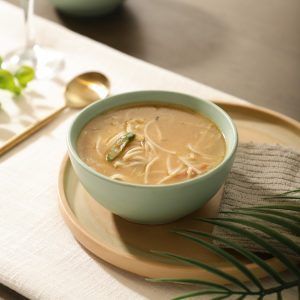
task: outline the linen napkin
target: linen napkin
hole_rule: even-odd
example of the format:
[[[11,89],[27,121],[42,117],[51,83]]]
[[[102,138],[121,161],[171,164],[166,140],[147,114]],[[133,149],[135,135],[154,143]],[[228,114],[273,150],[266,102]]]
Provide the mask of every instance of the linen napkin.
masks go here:
[[[273,195],[294,190],[300,187],[300,153],[289,148],[278,145],[272,145],[248,143],[239,144],[234,164],[226,182],[222,201],[220,211],[230,211],[239,208],[279,204],[292,205],[299,204],[299,200],[287,199],[265,199],[266,196]],[[213,234],[237,243],[252,251],[261,252],[263,251],[261,247],[248,239],[215,225]],[[260,231],[241,226],[241,227],[250,231],[261,237],[271,245],[274,246],[282,252],[298,260],[300,254],[290,251],[282,244],[276,241]],[[271,228],[284,235],[299,245],[300,239],[279,225],[272,224]],[[237,217],[250,221],[263,224],[269,227],[271,223],[259,220],[255,218],[244,215],[240,215]],[[231,214],[220,213],[219,216],[232,217]],[[222,243],[216,242],[216,244],[225,247]],[[292,215],[294,213],[288,212]]]

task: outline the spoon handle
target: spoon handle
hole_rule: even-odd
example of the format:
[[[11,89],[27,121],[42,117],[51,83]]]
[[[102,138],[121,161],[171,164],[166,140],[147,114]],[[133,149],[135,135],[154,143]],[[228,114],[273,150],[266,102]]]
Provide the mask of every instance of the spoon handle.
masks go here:
[[[58,116],[67,106],[65,105],[58,109],[53,112],[46,117],[33,124],[28,127],[22,132],[21,133],[16,135],[11,138],[0,147],[0,156],[2,155],[27,138],[37,131],[42,128]]]

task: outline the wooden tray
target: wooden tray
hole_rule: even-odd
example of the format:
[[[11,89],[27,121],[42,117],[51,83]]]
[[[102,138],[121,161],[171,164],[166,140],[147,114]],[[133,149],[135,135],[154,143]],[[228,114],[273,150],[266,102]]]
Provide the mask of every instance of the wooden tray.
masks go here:
[[[201,269],[164,259],[150,253],[150,250],[168,251],[178,254],[200,259],[206,263],[218,267],[225,272],[245,280],[235,268],[219,257],[189,241],[170,232],[174,228],[197,228],[211,233],[212,227],[194,220],[193,216],[202,216],[211,217],[216,215],[218,211],[222,190],[201,209],[195,213],[171,224],[150,226],[134,224],[112,214],[91,198],[79,182],[67,156],[62,163],[59,179],[59,198],[61,211],[66,222],[77,240],[87,249],[100,258],[118,267],[145,277],[176,277],[203,278],[224,284],[224,280]],[[269,110],[254,106],[236,105],[220,103],[221,107],[231,115],[237,126],[241,142],[276,143],[293,147],[300,151],[300,127],[299,123],[287,117]],[[265,276],[264,272],[254,264],[247,262],[243,257],[238,258],[259,277]],[[270,258],[266,261],[275,269],[279,271],[283,270],[282,265],[274,258]]]

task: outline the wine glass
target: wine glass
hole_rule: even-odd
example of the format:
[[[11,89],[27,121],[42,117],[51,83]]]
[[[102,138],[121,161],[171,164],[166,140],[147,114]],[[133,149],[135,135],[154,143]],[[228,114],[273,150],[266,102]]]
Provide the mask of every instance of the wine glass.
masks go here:
[[[33,31],[32,22],[34,11],[34,0],[21,0],[20,2],[24,12],[25,26],[25,44],[23,48],[13,51],[4,57],[4,67],[10,70],[15,71],[19,67],[23,65],[29,65],[35,69],[36,77],[40,79],[46,79],[54,77],[56,74],[64,68],[64,60],[62,54],[53,49],[39,46],[35,41],[35,36]]]

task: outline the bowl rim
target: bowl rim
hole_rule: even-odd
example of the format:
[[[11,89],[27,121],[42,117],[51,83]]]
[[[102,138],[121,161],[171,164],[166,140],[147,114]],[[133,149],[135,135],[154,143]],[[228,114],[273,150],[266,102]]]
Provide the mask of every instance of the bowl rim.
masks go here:
[[[212,176],[228,162],[236,152],[238,143],[238,134],[236,126],[230,116],[220,107],[211,101],[205,100],[196,96],[179,92],[163,90],[141,90],[137,91],[121,93],[109,96],[102,100],[97,101],[89,105],[85,108],[76,116],[68,130],[67,135],[67,146],[68,150],[82,168],[97,177],[108,182],[122,186],[133,187],[142,189],[147,188],[155,189],[181,187],[192,184],[196,181],[201,181],[201,180]],[[222,161],[222,162],[209,171],[205,173],[183,181],[167,184],[145,184],[126,182],[115,180],[96,171],[82,160],[73,146],[71,139],[71,134],[76,123],[86,111],[93,110],[93,107],[98,105],[99,102],[110,101],[114,98],[140,94],[146,96],[154,93],[166,94],[192,98],[201,101],[214,108],[219,113],[223,115],[230,126],[233,133],[233,145],[231,150]],[[129,103],[125,104],[117,105],[108,109],[108,110],[123,106],[130,105]],[[158,103],[164,103],[164,100],[158,100],[160,99],[154,101]],[[178,104],[184,107],[188,107],[184,104]],[[210,118],[203,113],[204,117]],[[81,133],[83,127],[79,129]]]

